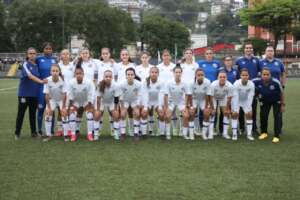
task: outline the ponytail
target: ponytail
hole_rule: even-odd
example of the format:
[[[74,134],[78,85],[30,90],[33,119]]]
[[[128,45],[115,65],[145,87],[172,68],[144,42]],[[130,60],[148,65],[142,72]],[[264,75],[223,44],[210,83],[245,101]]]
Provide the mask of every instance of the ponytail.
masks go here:
[[[106,83],[105,80],[101,80],[99,84],[99,91],[102,93],[104,93],[106,87]]]

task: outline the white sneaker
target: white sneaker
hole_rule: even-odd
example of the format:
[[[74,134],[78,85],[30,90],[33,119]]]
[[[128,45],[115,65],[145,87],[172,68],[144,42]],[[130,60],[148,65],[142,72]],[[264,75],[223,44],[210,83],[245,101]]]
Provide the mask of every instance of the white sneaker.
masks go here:
[[[238,138],[237,134],[233,134],[235,135],[232,135],[232,140],[236,141]]]
[[[247,135],[247,139],[251,141],[254,141],[255,140],[253,136],[251,135]]]
[[[115,140],[119,140],[120,138],[119,139],[119,134],[115,134],[113,135]]]
[[[231,139],[229,135],[227,134],[223,134],[223,136],[222,134],[223,138],[227,139]]]
[[[166,139],[169,140],[171,140],[171,135],[166,135]]]
[[[201,132],[200,131],[195,129],[194,131],[194,135],[197,136],[201,136]]]
[[[191,140],[195,140],[195,135],[194,134],[190,134],[189,140],[190,139]]]
[[[208,138],[206,134],[202,134],[202,138],[203,140],[207,140]]]
[[[94,141],[98,141],[99,139],[99,135],[94,135]]]
[[[214,139],[214,134],[213,133],[211,134],[209,133],[207,138],[210,140]]]

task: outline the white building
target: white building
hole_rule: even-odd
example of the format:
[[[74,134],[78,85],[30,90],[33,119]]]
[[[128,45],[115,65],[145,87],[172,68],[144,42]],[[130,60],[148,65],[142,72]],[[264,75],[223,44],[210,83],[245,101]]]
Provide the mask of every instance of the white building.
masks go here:
[[[120,8],[120,9],[130,13],[131,16],[134,22],[139,23],[140,23],[141,19],[141,11],[146,8],[148,7],[148,3],[144,0],[135,0],[137,1],[131,0],[108,0],[108,3],[110,6]]]
[[[197,48],[206,47],[207,45],[207,35],[205,34],[191,34],[191,39],[192,43],[191,48],[193,49]]]

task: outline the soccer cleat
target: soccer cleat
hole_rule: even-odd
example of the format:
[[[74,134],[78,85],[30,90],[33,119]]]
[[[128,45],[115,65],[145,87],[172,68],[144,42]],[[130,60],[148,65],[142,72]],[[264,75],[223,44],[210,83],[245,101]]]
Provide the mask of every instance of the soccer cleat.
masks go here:
[[[197,136],[201,136],[201,132],[198,130],[194,130],[194,135]]]
[[[251,135],[247,135],[247,139],[251,141],[254,141],[255,140],[253,136]]]
[[[77,136],[75,134],[73,135],[72,133],[71,138],[71,142],[75,142],[77,140]]]
[[[232,135],[232,140],[236,141],[238,138],[237,134],[233,134],[235,135]]]
[[[15,135],[14,139],[16,140],[16,141],[20,139],[20,135]]]
[[[94,135],[94,141],[99,141],[99,135]]]
[[[70,140],[68,136],[65,136],[64,138],[64,142],[69,142]]]
[[[189,140],[190,139],[191,140],[195,140],[195,135],[194,134],[190,134]]]
[[[51,140],[51,136],[48,136],[41,141],[45,142],[49,142]]]
[[[173,136],[179,136],[177,128],[173,128],[172,133]]]
[[[58,130],[57,132],[56,130],[55,136],[58,137],[62,137],[63,135],[63,130]]]
[[[226,139],[231,139],[229,135],[227,134],[223,134],[222,137]]]
[[[272,143],[279,143],[280,140],[279,137],[275,137],[272,139]]]
[[[92,133],[88,133],[87,136],[87,140],[89,141],[93,141],[93,134]]]
[[[206,134],[202,134],[202,138],[203,140],[207,140],[208,138]]]
[[[114,134],[113,136],[115,140],[119,140],[120,139],[119,134]]]
[[[169,140],[171,140],[171,135],[166,135],[166,139]]]
[[[214,134],[209,134],[207,138],[210,140],[214,139]]]
[[[268,134],[266,133],[261,133],[260,137],[259,135],[259,140],[262,140],[267,138],[268,136]]]

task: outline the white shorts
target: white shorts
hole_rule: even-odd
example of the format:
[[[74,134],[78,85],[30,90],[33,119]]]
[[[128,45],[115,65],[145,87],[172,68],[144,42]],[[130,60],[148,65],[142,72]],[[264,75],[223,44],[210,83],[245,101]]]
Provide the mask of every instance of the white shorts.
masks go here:
[[[54,111],[57,107],[61,110],[63,106],[63,101],[56,101],[51,99],[49,100],[50,106],[52,111]]]
[[[180,102],[182,103],[177,104],[173,103],[169,103],[168,107],[170,111],[171,110],[173,113],[176,109],[177,107],[181,113],[185,108],[186,107],[184,103]]]
[[[131,102],[125,102],[123,103],[125,108],[128,109],[129,107],[133,108],[141,105],[140,104],[139,102],[140,102],[138,99],[137,101]]]
[[[221,107],[225,107],[227,104],[227,96],[225,99],[219,100],[213,99],[214,108],[215,110],[218,102],[218,106]]]
[[[74,106],[78,108],[82,107],[86,107],[88,104],[88,102],[87,101],[83,102],[78,102],[74,101],[73,104]]]
[[[238,102],[233,108],[233,112],[239,113],[239,109],[242,108],[245,113],[253,112],[252,111],[252,105],[248,106],[250,105],[247,105],[247,102]]]
[[[204,110],[205,106],[205,100],[203,101],[199,101],[198,99],[198,101],[193,99],[193,107],[199,109]]]

